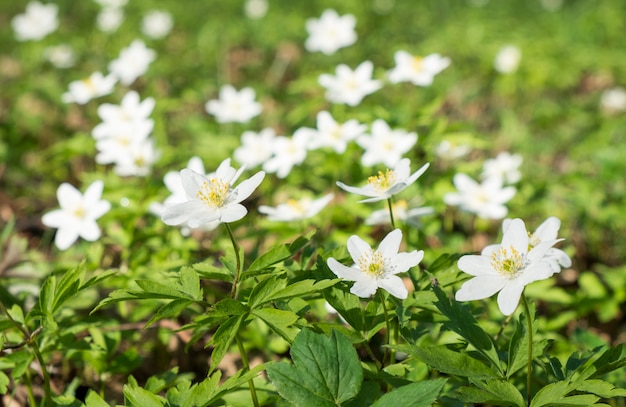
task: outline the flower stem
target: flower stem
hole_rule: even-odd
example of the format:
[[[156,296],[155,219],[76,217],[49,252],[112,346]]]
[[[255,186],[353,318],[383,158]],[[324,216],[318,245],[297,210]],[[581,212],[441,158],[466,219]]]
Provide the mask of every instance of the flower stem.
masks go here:
[[[385,343],[390,346],[390,341],[392,337],[391,332],[391,325],[388,312],[386,305],[386,299],[384,294],[381,289],[378,292],[380,297],[384,315],[385,316],[386,330],[386,336]],[[383,369],[384,368],[387,360],[389,357],[389,364],[393,363],[394,350],[386,346],[384,353],[382,364]]]
[[[528,335],[529,340],[528,345],[528,350],[527,373],[527,402],[530,406],[531,398],[531,385],[532,365],[533,343],[533,338],[532,319],[529,308],[528,303],[524,294],[522,292],[522,296],[521,296],[524,309],[526,315]]]
[[[242,270],[240,255],[240,248],[228,223],[224,223],[231,241],[235,253],[236,263],[236,268],[234,277],[231,289],[230,296],[231,299],[237,299],[238,295],[238,291],[239,277]]]
[[[236,334],[235,337],[239,350],[243,366],[246,371],[249,371],[249,365],[244,345],[239,336],[239,334]],[[257,398],[256,389],[252,378],[248,382],[249,387],[252,400],[255,407],[259,407],[258,396]]]
[[[392,230],[395,230],[396,226],[395,227],[395,222],[393,214],[392,201],[391,197],[387,199],[388,207],[390,218]]]

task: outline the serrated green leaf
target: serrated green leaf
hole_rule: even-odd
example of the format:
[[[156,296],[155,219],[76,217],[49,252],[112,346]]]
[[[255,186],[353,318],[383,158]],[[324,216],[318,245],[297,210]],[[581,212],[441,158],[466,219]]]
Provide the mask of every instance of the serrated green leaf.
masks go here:
[[[240,387],[260,374],[265,368],[264,364],[260,364],[249,370],[240,370],[234,375],[230,377],[217,389],[209,399],[205,399],[197,405],[208,405],[217,401],[227,393],[231,392],[231,391]]]
[[[344,402],[353,398],[359,393],[363,379],[363,374],[357,354],[350,341],[334,330],[330,337],[304,329],[296,337],[291,349],[292,364],[285,362],[266,364],[266,370],[269,377],[281,396],[292,403],[302,407],[315,406],[326,407],[337,406]]]
[[[622,343],[613,347],[609,347],[600,353],[599,357],[589,360],[576,370],[579,375],[575,376],[577,381],[588,379],[598,378],[607,373],[626,366],[626,344]]]
[[[611,383],[605,381],[603,380],[595,379],[593,380],[586,380],[576,386],[575,390],[582,392],[592,393],[606,399],[617,397],[626,397],[626,389],[621,389],[617,388]]]
[[[436,272],[453,266],[455,263],[461,256],[461,254],[452,254],[444,253],[437,258],[428,268],[429,273],[436,273]]]
[[[180,278],[182,290],[184,292],[190,296],[197,301],[201,301],[203,296],[198,275],[194,269],[186,266],[181,268],[180,273]]]
[[[40,310],[43,316],[43,323],[46,328],[52,330],[56,330],[57,326],[56,322],[54,320],[54,308],[56,289],[56,278],[54,275],[50,275],[45,279],[40,292],[39,302]]]
[[[245,317],[244,315],[237,315],[231,317],[221,324],[207,345],[213,345],[214,348],[211,354],[211,365],[209,371],[210,374],[216,369],[231,345],[237,334],[242,322]]]
[[[413,383],[397,388],[390,392],[384,395],[370,407],[402,406],[407,404],[407,400],[411,400],[411,407],[430,407],[435,401],[447,379],[432,380]]]
[[[229,282],[232,282],[234,277],[231,271],[226,268],[222,267],[218,267],[208,263],[198,263],[191,266],[202,278],[213,280],[217,280]]]
[[[148,327],[154,323],[160,320],[179,316],[181,312],[191,304],[192,304],[192,301],[184,299],[177,299],[165,304],[158,308],[158,309],[154,314],[146,323],[144,327]]]
[[[268,251],[257,258],[256,258],[246,271],[250,273],[260,270],[266,269],[287,259],[292,255],[287,244],[283,244],[273,247]]]
[[[280,274],[278,275],[273,275],[261,281],[254,287],[249,296],[248,303],[250,308],[252,309],[269,301],[268,299],[287,285],[287,278],[285,274]]]
[[[127,403],[131,406],[136,407],[163,407],[165,404],[165,399],[154,394],[140,387],[132,385],[126,384],[123,388],[123,393]]]
[[[324,295],[327,301],[351,327],[353,327],[356,331],[361,332],[365,330],[366,328],[363,318],[363,313],[360,300],[358,297],[350,293],[335,287],[325,291]]]
[[[284,300],[295,297],[309,295],[334,285],[340,281],[340,279],[324,280],[318,281],[310,279],[293,282],[288,282],[284,274],[269,277],[257,285],[250,294],[249,301],[250,308],[255,308],[270,302]]]
[[[460,387],[455,390],[453,394],[454,398],[455,399],[461,402],[483,405],[496,406],[517,406],[517,404],[511,401],[503,400],[495,396],[491,393],[479,388],[473,387]]]
[[[300,330],[292,325],[301,318],[298,315],[290,311],[271,308],[260,308],[252,311],[252,314],[263,320],[268,326],[290,343],[292,343]]]
[[[0,370],[0,394],[6,394],[8,389],[8,386],[10,382],[9,378],[4,372]]]
[[[546,385],[536,393],[531,402],[530,407],[538,407],[552,405],[565,397],[570,392],[575,389],[575,385],[567,381],[561,381]]]
[[[110,407],[110,405],[98,395],[95,391],[91,390],[90,389],[85,399],[85,407]]]
[[[565,397],[557,401],[554,401],[548,405],[553,406],[571,407],[582,406],[588,407],[593,405],[600,400],[600,397],[593,395],[574,395]]]
[[[397,349],[414,355],[430,366],[440,372],[463,377],[470,377],[483,379],[486,378],[495,378],[499,375],[483,362],[471,357],[466,353],[461,353],[450,349],[443,345],[437,346],[429,346],[425,347],[413,346],[407,346],[395,347]]]
[[[75,295],[79,291],[85,272],[84,263],[81,264],[63,275],[63,276],[58,282],[55,288],[55,294],[52,312],[55,313],[67,300]]]
[[[490,403],[498,402],[497,405],[509,405],[519,407],[526,407],[526,402],[524,398],[517,388],[513,384],[506,380],[498,379],[476,380],[470,377],[470,382],[482,390],[488,393],[492,396]]]
[[[156,281],[141,279],[143,280],[136,280],[136,283],[144,292],[132,291],[128,291],[138,298],[147,299],[185,299],[194,300],[194,297],[176,288],[172,288],[171,286],[155,282]]]

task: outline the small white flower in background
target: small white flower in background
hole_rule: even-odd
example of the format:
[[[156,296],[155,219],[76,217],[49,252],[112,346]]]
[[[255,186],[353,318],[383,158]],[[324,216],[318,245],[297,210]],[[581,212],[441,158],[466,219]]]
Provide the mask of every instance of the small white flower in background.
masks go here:
[[[128,1],[129,0],[93,0],[103,8],[122,8],[127,5]]]
[[[606,90],[602,93],[600,103],[601,108],[608,113],[618,113],[626,111],[626,90],[621,87],[614,87]]]
[[[65,69],[73,66],[77,60],[72,48],[66,44],[59,44],[59,45],[47,47],[44,51],[44,56],[51,64],[57,68]]]
[[[332,103],[346,104],[350,106],[357,106],[362,100],[366,96],[376,91],[382,87],[382,81],[372,79],[373,69],[373,65],[371,61],[364,61],[354,70],[350,69],[347,65],[341,64],[336,67],[335,76],[328,74],[321,74],[318,79],[318,83],[326,89],[325,98]]]
[[[434,213],[434,208],[430,207],[426,207],[408,208],[408,202],[405,200],[399,200],[392,203],[392,208],[394,220],[399,220],[409,225],[418,227],[420,224],[419,219],[423,216],[429,215]],[[367,219],[363,222],[367,225],[389,225],[391,221],[389,210],[390,209],[387,208],[373,211]]]
[[[447,140],[443,140],[436,146],[435,151],[435,155],[439,158],[446,161],[451,161],[456,160],[465,156],[471,151],[471,147],[468,145],[458,145],[454,143]]]
[[[58,229],[55,238],[55,245],[61,250],[66,250],[80,237],[88,241],[95,241],[100,237],[101,233],[96,220],[109,211],[111,206],[109,202],[101,199],[104,183],[100,181],[94,181],[86,190],[83,196],[75,187],[67,183],[61,184],[57,191],[57,199],[61,208],[44,214],[41,222],[46,226]]]
[[[459,269],[474,277],[465,282],[455,296],[457,301],[469,301],[487,298],[498,292],[497,302],[502,314],[511,315],[516,309],[525,286],[535,281],[546,279],[553,275],[555,263],[551,258],[551,253],[552,246],[563,239],[556,239],[542,240],[538,238],[536,244],[532,244],[524,223],[521,219],[512,219],[505,229],[501,244],[486,246],[479,255],[466,255],[461,257],[458,262]],[[541,237],[556,237],[553,228],[547,227],[552,230]]]
[[[402,155],[411,150],[419,138],[415,132],[409,132],[399,129],[392,130],[386,122],[381,119],[376,119],[371,126],[371,134],[361,136],[356,139],[356,143],[365,150],[361,160],[362,165],[367,166],[371,166],[381,163],[389,167],[393,167],[402,159]]]
[[[327,147],[331,148],[336,152],[340,154],[345,152],[349,142],[364,134],[368,127],[354,119],[349,120],[342,124],[335,121],[329,112],[325,111],[320,111],[317,115],[317,130],[313,132],[310,138],[309,148],[314,149]]]
[[[244,7],[244,13],[249,19],[256,20],[263,18],[267,13],[269,6],[267,0],[246,0]]]
[[[518,182],[521,178],[521,174],[519,168],[522,163],[522,157],[518,154],[512,154],[504,151],[499,153],[495,159],[489,159],[484,162],[483,167],[482,178],[499,177],[503,179],[505,183],[513,184]]]
[[[319,19],[308,19],[306,22],[306,29],[309,35],[305,43],[305,48],[310,52],[314,52],[318,51],[328,55],[334,54],[338,49],[349,46],[355,43],[357,39],[357,35],[354,29],[356,24],[356,19],[354,15],[348,14],[339,16],[335,10],[328,9],[324,11]]]
[[[149,97],[141,101],[139,94],[135,91],[129,91],[124,96],[120,104],[118,105],[107,103],[101,104],[96,111],[103,122],[95,127],[93,133],[95,138],[102,138],[101,133],[105,132],[101,128],[111,124],[126,123],[133,123],[154,122],[150,117],[155,105],[154,98]]]
[[[139,122],[113,122],[103,123],[96,127],[95,131],[91,133],[96,142],[96,147],[100,152],[96,157],[96,161],[100,164],[108,164],[117,162],[120,156],[124,154],[135,145],[142,143],[149,138],[153,128],[153,122],[147,120]]]
[[[59,24],[57,16],[58,12],[58,7],[54,4],[43,4],[37,1],[31,1],[26,6],[25,13],[14,16],[11,21],[11,25],[18,41],[35,41],[40,40],[56,30]]]
[[[94,72],[86,79],[74,81],[69,84],[69,90],[62,95],[62,101],[66,103],[72,103],[85,104],[92,99],[112,93],[115,84],[117,80],[113,75],[107,75],[106,77],[100,72]]]
[[[219,94],[219,99],[215,100],[209,100],[205,106],[207,113],[214,115],[219,123],[225,123],[234,122],[245,123],[261,113],[262,109],[262,105],[254,100],[256,96],[255,91],[251,88],[246,87],[238,91],[231,85],[225,85],[221,87]]]
[[[153,139],[148,138],[142,141],[133,143],[125,149],[123,153],[119,152],[113,169],[116,174],[122,176],[146,176],[150,174],[152,167],[160,157],[160,152],[155,146]]]
[[[249,168],[253,168],[257,166],[261,165],[271,158],[274,150],[273,145],[276,135],[274,129],[270,128],[265,128],[259,132],[247,131],[244,132],[241,137],[241,145],[234,151],[233,155],[236,161]]]
[[[269,173],[275,173],[278,178],[285,178],[291,171],[293,166],[301,164],[306,159],[310,134],[307,129],[298,129],[292,137],[276,136],[272,144],[273,154],[271,158],[265,161],[262,169]]]
[[[121,50],[118,58],[110,62],[109,69],[120,81],[123,85],[129,85],[134,82],[137,78],[145,73],[151,63],[156,57],[156,52],[146,47],[144,41],[136,39],[129,46]]]
[[[142,33],[153,39],[159,39],[165,37],[171,30],[173,26],[173,20],[172,16],[169,12],[157,10],[151,10],[144,15],[141,27]]]
[[[107,7],[102,9],[98,14],[96,18],[96,24],[99,30],[105,33],[112,33],[116,31],[122,23],[124,19],[124,11],[120,8]]]
[[[323,197],[315,200],[308,197],[305,197],[298,200],[294,199],[290,199],[286,202],[274,207],[263,205],[259,206],[259,212],[266,215],[268,220],[282,222],[289,222],[311,218],[317,214],[334,198],[334,194],[328,194]]]
[[[389,73],[389,80],[393,83],[406,82],[410,82],[418,86],[428,86],[432,84],[434,77],[450,65],[450,59],[442,56],[436,53],[424,57],[414,56],[405,51],[397,51],[394,56],[396,65]]]
[[[542,7],[546,10],[551,12],[555,12],[562,8],[563,0],[540,0],[540,3]]]
[[[185,224],[191,228],[195,228],[207,224],[216,222],[229,223],[242,219],[247,213],[247,209],[240,203],[248,198],[261,183],[265,175],[263,171],[258,172],[250,178],[241,182],[237,187],[232,187],[246,167],[241,167],[238,171],[230,166],[230,158],[223,161],[213,175],[206,176],[188,169],[181,170],[181,181],[186,194],[186,201],[167,208],[161,217],[162,221],[168,225],[178,225]]]
[[[447,193],[444,197],[444,202],[448,205],[458,206],[463,210],[477,215],[478,217],[488,219],[501,219],[505,217],[508,211],[504,204],[514,197],[516,190],[513,186],[503,187],[503,181],[501,177],[491,177],[486,179],[480,184],[465,174],[459,173],[453,177],[453,182],[458,192]]]
[[[521,60],[521,52],[519,48],[513,45],[509,45],[501,48],[495,58],[494,63],[494,67],[499,73],[506,74],[514,73],[517,69]]]
[[[370,176],[367,181],[367,184],[363,187],[348,186],[338,180],[337,185],[348,192],[369,197],[358,202],[375,202],[387,199],[396,194],[402,191],[415,182],[428,168],[430,164],[426,163],[422,167],[412,174],[410,172],[410,161],[407,157],[397,163],[393,170],[387,169],[385,172],[379,171],[378,175]]]
[[[328,258],[327,263],[332,272],[339,277],[349,281],[355,281],[355,284],[351,287],[350,292],[362,298],[368,298],[375,293],[379,287],[387,291],[392,295],[400,299],[405,299],[408,295],[408,291],[401,278],[396,275],[405,272],[419,264],[423,258],[424,254],[423,250],[408,252],[399,252],[402,236],[400,229],[395,229],[382,240],[377,250],[373,250],[368,244],[356,235],[351,236],[347,241],[348,251],[356,265],[349,267],[343,265],[333,258]]]

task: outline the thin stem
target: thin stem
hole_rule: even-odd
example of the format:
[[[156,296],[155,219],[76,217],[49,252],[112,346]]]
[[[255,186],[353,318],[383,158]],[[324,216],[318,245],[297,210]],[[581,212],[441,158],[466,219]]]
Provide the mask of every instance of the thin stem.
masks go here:
[[[232,285],[230,294],[230,298],[237,299],[238,293],[238,289],[239,277],[242,270],[240,255],[240,248],[228,223],[224,223],[231,241],[235,253],[236,261],[236,267],[235,274]]]
[[[528,303],[524,294],[522,292],[522,301],[524,309],[526,315],[528,335],[529,340],[528,345],[528,350],[527,373],[527,402],[530,406],[531,398],[531,385],[532,365],[533,343],[532,316],[531,318],[529,307]]]
[[[30,373],[31,372],[27,369],[24,376],[25,385],[30,403],[31,407],[37,405],[36,401],[32,387],[32,381]]]
[[[373,352],[367,340],[366,341],[365,339],[364,344],[366,351],[370,357],[374,362],[376,364],[377,370],[381,370],[383,366],[381,362],[376,356]]]
[[[392,201],[391,197],[387,199],[388,207],[390,218],[392,229],[393,230],[395,230],[396,226],[395,227],[395,222],[393,214]]]
[[[239,334],[236,334],[235,337],[239,350],[243,366],[246,371],[249,371],[249,365],[244,345],[239,336]],[[253,402],[254,407],[259,407],[259,404],[255,386],[252,378],[248,380],[251,397]]]
[[[509,323],[513,316],[513,314],[511,314],[503,321],[498,332],[494,337],[494,341],[497,341],[507,324]]]
[[[388,313],[386,306],[386,301],[384,293],[379,289],[379,294],[381,301],[385,318],[386,328],[386,337],[385,341],[388,346],[390,344],[391,332],[391,326]],[[390,355],[390,348],[385,346],[385,349],[382,363],[382,367],[384,367],[386,361]]]

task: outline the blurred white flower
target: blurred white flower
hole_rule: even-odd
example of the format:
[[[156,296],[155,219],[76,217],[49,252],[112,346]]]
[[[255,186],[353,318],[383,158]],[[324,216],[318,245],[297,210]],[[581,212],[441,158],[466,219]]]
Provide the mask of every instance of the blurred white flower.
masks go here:
[[[109,63],[109,71],[119,79],[122,84],[129,85],[134,82],[137,78],[145,73],[151,63],[156,57],[156,52],[146,47],[144,41],[136,39],[127,47],[121,50],[119,57]]]
[[[388,167],[393,167],[402,159],[402,155],[410,151],[419,138],[415,132],[407,132],[400,129],[392,130],[386,122],[382,119],[378,119],[373,122],[370,135],[362,135],[356,139],[357,144],[362,147],[365,151],[361,159],[362,165],[367,166],[372,166],[376,164],[382,163]]]
[[[406,82],[410,82],[418,86],[428,86],[432,84],[435,76],[449,66],[450,62],[449,58],[440,56],[439,54],[431,54],[425,57],[414,56],[405,51],[397,51],[394,56],[396,65],[389,73],[389,80],[393,83]]]
[[[495,58],[494,63],[494,67],[499,73],[506,74],[514,73],[517,69],[521,60],[521,52],[519,48],[513,45],[508,45],[501,48],[498,52]]]
[[[495,159],[489,159],[484,162],[483,167],[482,178],[501,177],[505,183],[513,184],[518,182],[521,178],[521,173],[518,169],[522,163],[522,157],[518,154],[511,154],[505,151],[499,153]]]
[[[43,4],[37,1],[31,1],[26,6],[25,13],[14,16],[11,21],[11,25],[18,41],[41,40],[49,34],[55,31],[58,27],[58,7],[54,4]]]
[[[122,176],[146,176],[150,174],[153,165],[160,157],[160,152],[155,146],[153,139],[148,138],[142,141],[133,143],[125,149],[124,153],[119,152],[113,169],[116,174]]]
[[[80,237],[88,241],[94,241],[98,239],[101,233],[96,220],[109,211],[111,206],[109,202],[101,199],[104,183],[100,181],[94,181],[86,190],[84,196],[77,189],[68,183],[61,184],[57,191],[57,197],[60,207],[43,215],[42,222],[46,226],[58,229],[55,238],[55,245],[61,250],[66,250]]]
[[[458,206],[463,210],[477,215],[478,217],[488,219],[500,219],[505,217],[508,211],[504,204],[514,197],[516,190],[514,187],[503,187],[503,181],[501,177],[493,177],[485,179],[482,183],[478,183],[466,174],[458,173],[453,177],[453,182],[458,192],[447,193],[444,197],[444,202],[448,205]]]
[[[542,7],[546,10],[551,12],[555,12],[562,8],[563,0],[540,0],[540,3]]]
[[[298,200],[294,199],[290,199],[286,202],[274,207],[263,205],[259,206],[259,212],[263,214],[267,215],[268,220],[282,222],[289,222],[311,218],[317,214],[334,198],[334,194],[328,194],[323,197],[315,200],[308,197],[305,197]]]
[[[608,113],[618,113],[626,111],[626,90],[621,87],[614,87],[606,90],[602,93],[600,103],[601,108]]]
[[[84,104],[90,101],[91,99],[109,94],[113,91],[113,88],[117,80],[113,75],[103,76],[101,72],[94,72],[86,79],[74,81],[69,84],[69,90],[62,95],[62,101],[66,103],[73,103]]]
[[[497,302],[502,314],[511,315],[516,309],[525,286],[535,281],[546,279],[554,274],[552,262],[546,258],[553,245],[563,239],[554,239],[542,241],[534,246],[529,244],[530,239],[524,223],[520,218],[510,221],[504,232],[501,244],[488,246],[483,249],[480,255],[466,255],[461,257],[458,262],[459,269],[474,277],[464,283],[455,295],[456,301],[468,301],[481,299],[489,297],[498,292]]]
[[[259,186],[266,174],[262,171],[258,172],[250,178],[241,182],[236,188],[232,187],[246,167],[241,167],[238,171],[230,166],[230,157],[221,163],[214,174],[210,176],[206,176],[187,169],[181,170],[181,181],[186,194],[186,201],[167,208],[161,217],[162,221],[169,225],[177,225],[186,224],[192,228],[215,222],[229,223],[242,219],[247,213],[247,209],[240,203],[250,196],[255,189]]]
[[[154,123],[150,116],[155,105],[155,100],[149,97],[140,102],[140,95],[135,91],[128,91],[123,98],[120,105],[105,103],[99,106],[97,112],[103,122],[95,126],[92,132],[94,139],[100,139],[109,136],[114,136],[120,124],[128,123],[130,124],[135,123],[140,126],[140,134],[142,129],[149,125],[148,133],[152,131]]]
[[[331,148],[336,152],[340,154],[345,152],[349,142],[364,134],[367,130],[367,126],[358,122],[357,120],[353,119],[341,124],[335,121],[329,112],[325,111],[320,111],[317,115],[317,130],[313,130],[310,139],[309,148],[314,149],[327,147]]]
[[[306,159],[310,134],[302,129],[298,129],[292,137],[276,136],[272,144],[272,157],[264,162],[263,169],[269,173],[275,173],[278,178],[285,178],[290,172],[293,166],[301,164]]]
[[[207,113],[214,115],[219,123],[237,122],[241,123],[245,123],[261,113],[262,109],[261,104],[255,101],[256,95],[254,89],[246,87],[242,89],[238,92],[232,85],[223,85],[219,92],[219,99],[215,100],[209,100],[205,106]]]
[[[430,164],[426,163],[411,175],[410,170],[410,160],[406,157],[397,163],[393,170],[387,168],[386,172],[379,171],[378,175],[370,176],[367,181],[367,184],[363,187],[355,187],[346,185],[338,180],[337,185],[348,192],[369,197],[359,202],[374,202],[387,199],[396,194],[402,191],[415,182],[428,168]]]
[[[408,252],[399,252],[402,236],[401,229],[395,229],[382,240],[377,250],[373,250],[368,244],[356,235],[351,236],[347,241],[348,250],[355,264],[351,267],[345,266],[333,258],[327,259],[327,263],[332,272],[339,277],[349,281],[355,281],[355,284],[351,287],[350,292],[362,298],[367,298],[373,295],[379,287],[387,291],[392,295],[400,299],[405,299],[408,295],[408,291],[401,278],[396,275],[405,272],[419,264],[423,258],[424,254],[423,250]]]
[[[434,208],[430,207],[426,207],[408,208],[408,202],[405,200],[398,200],[392,203],[392,208],[394,219],[395,221],[399,220],[404,222],[408,225],[416,227],[420,225],[419,220],[422,216],[429,215],[434,213]],[[369,217],[365,219],[364,223],[367,225],[389,225],[391,221],[390,213],[388,208],[377,210],[371,213]]]
[[[169,12],[157,10],[151,10],[144,15],[141,27],[143,34],[153,39],[159,39],[165,37],[171,30],[173,26],[173,20],[172,16]]]
[[[318,79],[318,83],[326,89],[325,97],[330,102],[335,103],[346,104],[352,106],[357,106],[362,100],[366,96],[376,91],[382,87],[382,81],[372,79],[373,69],[373,65],[371,61],[364,61],[353,71],[346,64],[341,64],[336,67],[335,76],[328,74],[321,74]]]
[[[122,23],[124,19],[124,11],[120,8],[107,7],[102,9],[98,14],[96,18],[96,24],[99,30],[105,33],[112,33],[116,31]]]
[[[249,19],[256,20],[263,18],[267,13],[269,5],[267,0],[246,0],[244,7],[244,13]]]
[[[103,8],[123,8],[128,2],[128,0],[93,0],[97,3]]]
[[[95,132],[92,134],[96,140],[96,148],[98,152],[95,159],[98,164],[117,164],[123,159],[127,161],[126,157],[131,156],[133,151],[135,151],[148,139],[153,128],[153,123],[149,121],[144,121],[140,122],[114,122],[106,123],[106,127],[100,127],[101,131]]]
[[[241,137],[241,144],[233,153],[234,158],[241,164],[251,168],[261,165],[267,161],[271,157],[274,150],[273,145],[276,135],[274,129],[270,128],[266,128],[257,133],[252,131],[245,131]]]
[[[72,49],[69,45],[65,44],[58,44],[60,45],[46,47],[44,51],[44,56],[51,64],[57,68],[65,69],[73,66],[76,61],[76,57]]]
[[[309,35],[305,43],[305,48],[310,52],[314,52],[319,51],[327,55],[334,54],[338,49],[352,45],[356,42],[357,35],[354,29],[356,24],[356,19],[354,15],[348,14],[339,16],[335,10],[329,9],[324,11],[319,19],[308,19],[306,22],[306,29]]]
[[[435,151],[435,155],[439,158],[446,161],[451,161],[456,160],[465,156],[471,151],[471,147],[468,145],[458,145],[448,140],[443,140],[436,146]]]

